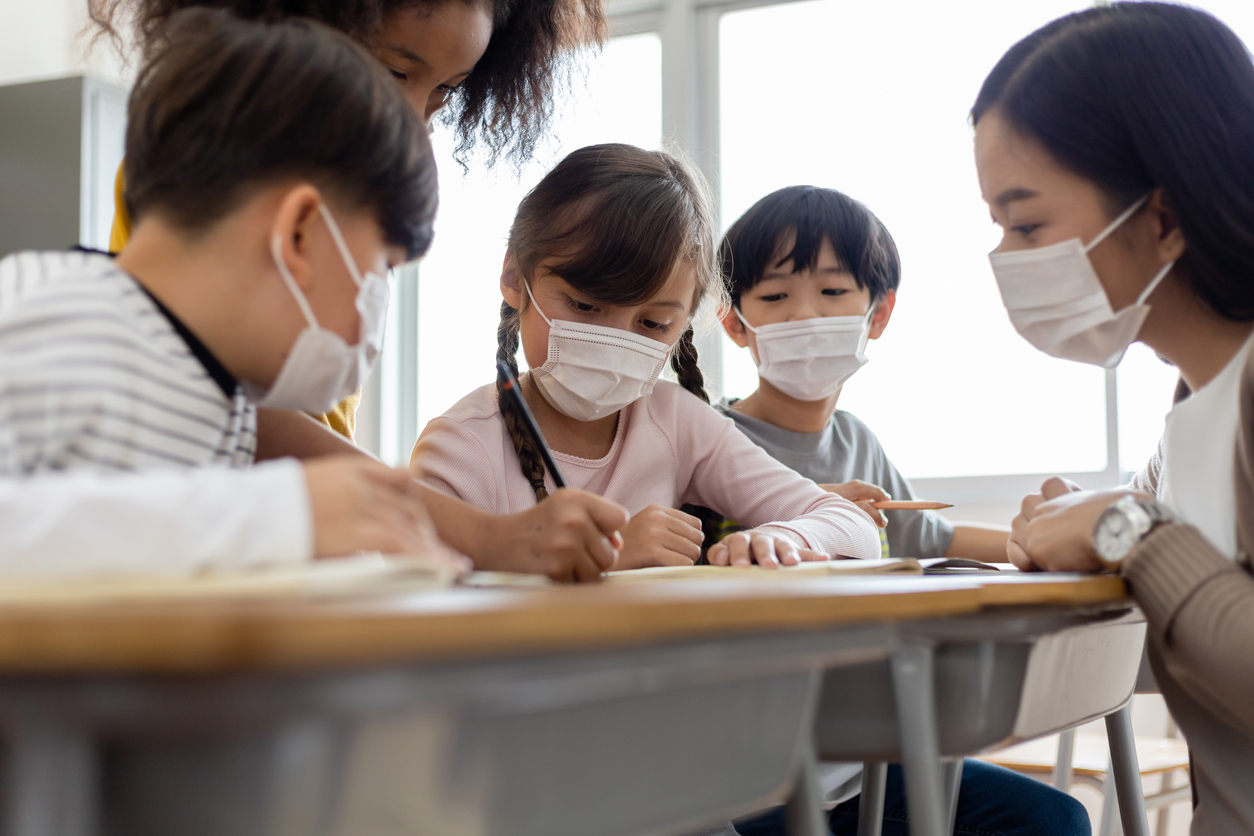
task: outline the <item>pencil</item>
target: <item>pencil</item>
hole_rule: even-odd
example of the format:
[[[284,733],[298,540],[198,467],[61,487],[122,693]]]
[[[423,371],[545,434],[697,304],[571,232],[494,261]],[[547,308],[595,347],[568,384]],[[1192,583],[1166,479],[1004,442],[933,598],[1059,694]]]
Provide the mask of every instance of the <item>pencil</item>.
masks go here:
[[[505,363],[498,361],[497,366],[498,373],[504,394],[512,399],[518,408],[523,418],[524,427],[539,450],[543,461],[552,477],[557,488],[565,488],[567,484],[553,459],[549,448],[522,393],[517,379]]]
[[[872,507],[881,510],[939,510],[953,507],[953,504],[929,501],[906,501],[885,500],[881,501],[876,501],[871,503]]]

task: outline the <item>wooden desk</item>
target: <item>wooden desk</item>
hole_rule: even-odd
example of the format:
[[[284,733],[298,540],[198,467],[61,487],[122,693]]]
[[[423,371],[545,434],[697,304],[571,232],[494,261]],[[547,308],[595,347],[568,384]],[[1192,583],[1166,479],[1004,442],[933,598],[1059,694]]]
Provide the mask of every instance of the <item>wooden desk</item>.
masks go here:
[[[766,583],[736,580],[533,590],[448,590],[323,602],[6,608],[0,611],[0,734],[6,742],[3,832],[17,836],[79,836],[112,832],[190,836],[376,836],[434,834],[586,836],[685,832],[789,799],[804,833],[815,833],[812,724],[823,672],[886,658],[901,648],[909,626],[974,624],[1005,607],[1063,611],[1122,599],[1123,589],[1106,579],[977,581],[970,578],[842,577]]]
[[[215,673],[233,671],[301,671],[638,646],[698,638],[828,629],[848,624],[917,619],[974,612],[984,604],[979,586],[966,580],[941,584],[917,576],[901,577],[810,578],[804,583],[763,584],[740,580],[608,586],[600,585],[526,589],[440,589],[398,596],[303,602],[188,603],[169,605],[45,606],[0,609],[0,672]]]

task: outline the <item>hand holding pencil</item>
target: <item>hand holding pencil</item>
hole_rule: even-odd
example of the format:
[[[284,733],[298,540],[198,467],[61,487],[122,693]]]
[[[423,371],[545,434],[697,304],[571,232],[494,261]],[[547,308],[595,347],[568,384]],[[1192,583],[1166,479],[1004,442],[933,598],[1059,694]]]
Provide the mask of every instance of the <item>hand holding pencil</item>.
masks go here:
[[[953,506],[938,502],[907,500],[899,501],[895,500],[878,486],[857,479],[843,484],[819,484],[823,489],[841,496],[857,505],[872,518],[879,527],[885,527],[888,521],[881,512],[887,510],[937,510]]]

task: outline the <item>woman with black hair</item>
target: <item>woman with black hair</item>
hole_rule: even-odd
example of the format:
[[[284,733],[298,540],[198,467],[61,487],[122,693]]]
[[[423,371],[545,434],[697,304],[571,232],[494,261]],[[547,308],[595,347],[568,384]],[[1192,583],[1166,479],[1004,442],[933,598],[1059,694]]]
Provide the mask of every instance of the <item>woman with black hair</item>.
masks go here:
[[[1005,237],[990,259],[1012,322],[1030,343],[1055,356],[1113,368],[1134,339],[1143,342],[1180,370],[1181,382],[1158,453],[1127,489],[1093,493],[1054,478],[1025,500],[1011,534],[1010,556],[1022,569],[1119,571],[1149,620],[1149,658],[1164,696],[1190,745],[1195,796],[1193,834],[1254,834],[1254,583],[1249,556],[1254,552],[1254,186],[1254,62],[1238,37],[1214,17],[1192,8],[1158,3],[1122,3],[1073,14],[1051,23],[1014,46],[988,75],[973,109],[976,160],[982,193]]]
[[[481,147],[490,165],[503,156],[525,161],[546,129],[565,68],[578,47],[602,43],[608,31],[601,0],[88,0],[88,12],[103,33],[118,41],[132,28],[144,55],[160,45],[170,17],[183,8],[206,6],[226,9],[243,18],[273,20],[294,16],[311,18],[343,32],[366,47],[391,73],[428,125],[443,108],[455,130],[459,159]],[[559,580],[594,579],[617,558],[618,530],[626,524],[626,511],[599,497],[579,491],[559,491],[552,500],[521,514],[493,516],[437,492],[418,487],[442,538],[484,568],[545,574]],[[353,396],[319,419],[326,428],[302,413],[269,409],[258,410],[257,459],[308,458],[359,451],[351,444],[358,396]],[[117,207],[110,249],[120,251],[131,234],[125,191],[124,163],[117,182]]]

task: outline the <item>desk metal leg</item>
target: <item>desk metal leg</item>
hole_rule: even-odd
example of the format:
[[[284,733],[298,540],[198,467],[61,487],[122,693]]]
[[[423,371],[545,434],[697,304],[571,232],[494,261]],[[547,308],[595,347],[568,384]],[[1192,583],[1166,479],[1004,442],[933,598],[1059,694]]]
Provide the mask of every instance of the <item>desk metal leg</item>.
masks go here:
[[[1121,819],[1126,836],[1149,836],[1149,831],[1131,722],[1130,705],[1106,717],[1106,723],[1111,754],[1111,773],[1107,778],[1115,782]]]
[[[964,763],[962,757],[956,760],[944,763],[942,767],[942,777],[944,788],[945,818],[946,826],[944,831],[948,835],[953,833],[954,829]]]
[[[829,836],[830,832],[827,828],[823,814],[823,798],[817,775],[817,761],[811,736],[804,749],[793,790],[786,803],[785,816],[789,836]]]
[[[868,762],[863,765],[862,788],[859,800],[859,815],[857,836],[881,836],[883,815],[885,803],[887,764],[880,762]]]
[[[97,754],[90,738],[79,730],[28,720],[20,733],[12,738],[8,747],[3,779],[6,806],[3,815],[3,833],[7,836],[98,836],[98,771]]]
[[[1072,786],[1074,773],[1073,769],[1075,730],[1071,729],[1060,733],[1056,762],[1052,777],[1052,786],[1064,792],[1069,792]]]
[[[907,804],[911,836],[944,836],[945,823],[933,673],[933,651],[930,646],[904,645],[897,650],[892,659],[892,671],[900,735]]]

